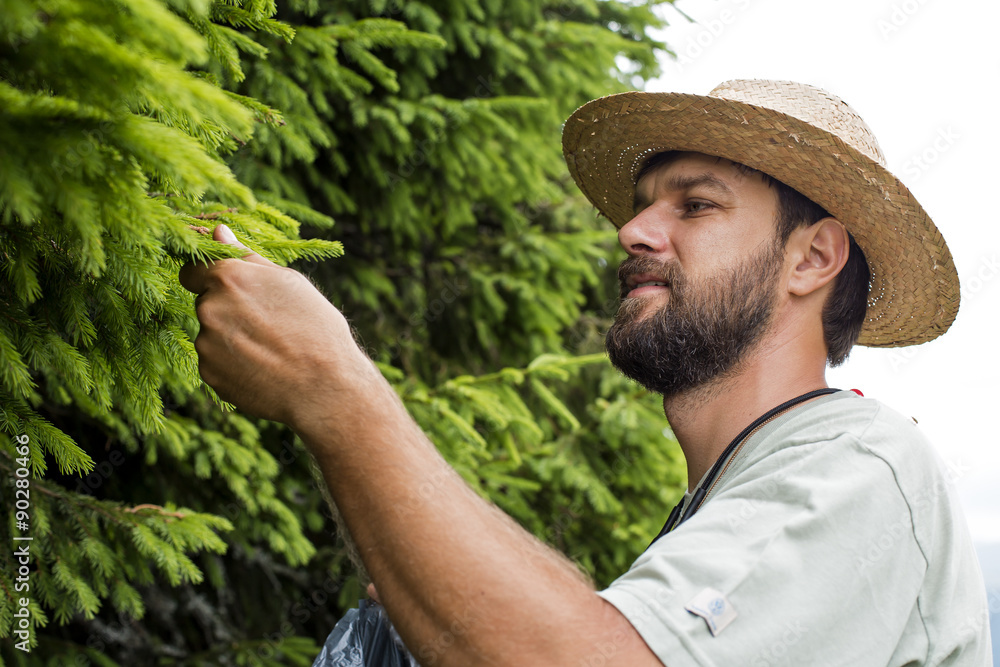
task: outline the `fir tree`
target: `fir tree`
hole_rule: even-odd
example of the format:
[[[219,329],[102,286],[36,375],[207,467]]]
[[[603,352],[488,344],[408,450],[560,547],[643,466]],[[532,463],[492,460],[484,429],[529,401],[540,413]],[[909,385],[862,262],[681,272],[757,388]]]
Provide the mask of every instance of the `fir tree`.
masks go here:
[[[223,221],[260,254],[310,273],[352,321],[362,342],[440,450],[474,488],[580,563],[602,585],[624,570],[655,532],[681,486],[683,467],[657,401],[608,368],[599,337],[616,305],[614,235],[570,185],[559,149],[560,124],[577,104],[636,85],[656,73],[653,7],[659,3],[592,0],[554,2],[467,0],[440,2],[293,0],[279,7],[266,0],[1,0],[0,21],[0,491],[4,543],[19,531],[11,514],[17,434],[30,441],[33,652],[12,649],[15,564],[6,550],[0,562],[0,664],[111,664],[158,661],[197,664],[310,664],[326,632],[363,592],[329,521],[306,454],[287,429],[226,410],[198,378],[192,298],[175,278],[183,262],[233,256],[199,232]]]

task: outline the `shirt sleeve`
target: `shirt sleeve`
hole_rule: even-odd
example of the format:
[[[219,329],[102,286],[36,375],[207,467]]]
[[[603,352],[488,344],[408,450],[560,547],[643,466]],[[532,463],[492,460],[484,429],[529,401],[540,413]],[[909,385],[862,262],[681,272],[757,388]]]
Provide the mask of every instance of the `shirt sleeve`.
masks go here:
[[[894,478],[893,470],[854,436],[845,434],[823,442],[805,442],[773,452],[749,465],[716,491],[691,519],[659,540],[636,560],[632,568],[600,594],[624,614],[663,663],[671,667],[748,665],[754,667],[817,665],[887,666],[915,608],[926,564],[914,537],[909,507]]]

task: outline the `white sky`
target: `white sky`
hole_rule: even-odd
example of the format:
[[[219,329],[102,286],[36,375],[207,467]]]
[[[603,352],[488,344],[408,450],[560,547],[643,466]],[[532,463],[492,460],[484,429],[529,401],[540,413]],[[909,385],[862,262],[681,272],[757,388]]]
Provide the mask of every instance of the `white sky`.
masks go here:
[[[995,32],[1000,22],[1000,3],[965,0],[844,0],[835,3],[804,0],[679,0],[678,6],[698,23],[690,23],[674,10],[665,10],[672,25],[663,37],[683,61],[664,61],[664,76],[646,89],[706,94],[720,82],[737,78],[789,79],[817,85],[843,98],[866,120],[880,142],[890,170],[910,188],[942,232],[954,257],[962,284],[962,306],[953,328],[938,340],[919,346],[892,350],[856,348],[849,362],[827,374],[831,387],[856,388],[907,415],[914,416],[945,459],[960,472],[956,482],[974,538],[979,542],[1000,542],[1000,442],[997,335],[1000,317],[1000,216],[990,197],[1000,192],[997,164],[1000,160],[1000,95],[997,88],[1000,60]]]

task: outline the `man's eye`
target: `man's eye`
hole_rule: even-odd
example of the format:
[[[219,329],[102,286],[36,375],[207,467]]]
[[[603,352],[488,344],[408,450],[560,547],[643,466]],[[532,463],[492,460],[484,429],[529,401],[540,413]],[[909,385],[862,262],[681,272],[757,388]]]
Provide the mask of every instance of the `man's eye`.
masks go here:
[[[689,213],[699,213],[714,207],[714,205],[709,202],[701,201],[691,201],[687,203],[687,208]]]

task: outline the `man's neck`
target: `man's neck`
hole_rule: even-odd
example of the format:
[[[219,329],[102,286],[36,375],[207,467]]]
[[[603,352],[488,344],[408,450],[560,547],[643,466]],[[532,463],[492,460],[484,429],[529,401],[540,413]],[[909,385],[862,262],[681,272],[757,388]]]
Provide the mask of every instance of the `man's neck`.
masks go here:
[[[825,364],[810,363],[791,345],[780,349],[771,348],[765,353],[755,354],[745,361],[737,371],[712,383],[681,394],[664,399],[664,412],[684,453],[688,468],[688,488],[691,492],[730,442],[747,426],[763,414],[786,401],[813,390],[827,387],[825,379]]]

